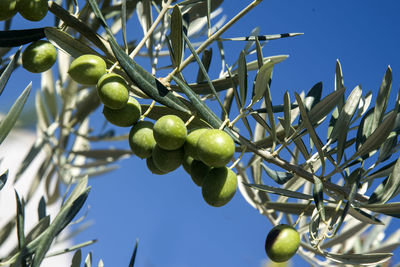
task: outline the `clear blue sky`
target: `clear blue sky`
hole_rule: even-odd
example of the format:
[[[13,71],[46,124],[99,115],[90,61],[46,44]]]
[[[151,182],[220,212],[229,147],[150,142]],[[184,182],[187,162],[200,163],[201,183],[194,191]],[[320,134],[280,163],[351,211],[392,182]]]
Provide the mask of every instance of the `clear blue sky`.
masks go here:
[[[121,161],[121,169],[91,180],[92,190],[87,202],[90,206],[87,220],[93,220],[94,225],[76,238],[76,243],[96,238],[100,241],[83,252],[93,251],[96,264],[101,257],[106,266],[127,266],[136,238],[140,238],[136,266],[142,267],[194,267],[213,266],[224,267],[259,266],[267,259],[264,250],[265,237],[271,227],[268,221],[249,206],[238,192],[229,204],[221,208],[210,207],[203,201],[200,188],[196,187],[182,168],[169,174],[161,176],[152,175],[146,168],[145,162],[135,157]],[[381,1],[316,1],[264,0],[256,9],[252,11],[226,33],[224,37],[246,36],[255,26],[260,26],[260,34],[271,34],[293,32],[305,32],[303,36],[272,41],[267,44],[263,51],[264,55],[289,54],[289,58],[275,68],[271,90],[274,104],[281,104],[284,91],[288,89],[294,99],[294,92],[306,91],[319,81],[323,82],[325,95],[333,91],[335,64],[338,58],[342,65],[345,85],[349,91],[360,83],[364,93],[372,89],[374,97],[388,65],[393,69],[392,97],[394,98],[400,83],[400,30],[398,18],[400,2],[395,0]],[[2,100],[15,99],[16,95],[30,80],[34,80],[33,89],[40,86],[37,76],[29,74],[19,71],[13,77],[13,86],[9,85]],[[224,1],[224,13],[230,18],[251,1]],[[232,63],[238,56],[243,43],[225,42],[228,63]],[[19,18],[13,29],[52,25],[51,17],[41,23],[26,23]],[[143,34],[133,25],[128,29],[131,34]],[[391,230],[398,224],[398,220],[393,219]],[[303,262],[297,255],[293,260],[297,263]],[[128,147],[127,141],[117,145]],[[102,120],[98,113],[94,118]],[[214,73],[219,73],[219,64]],[[129,131],[117,129],[119,133]]]

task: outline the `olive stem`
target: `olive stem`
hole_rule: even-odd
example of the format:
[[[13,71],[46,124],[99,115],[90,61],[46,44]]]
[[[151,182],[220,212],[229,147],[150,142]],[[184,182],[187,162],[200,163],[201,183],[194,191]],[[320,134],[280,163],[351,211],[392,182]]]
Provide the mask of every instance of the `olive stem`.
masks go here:
[[[232,170],[240,161],[246,151],[246,147],[243,147],[241,154],[238,158],[239,159],[236,159],[230,167],[227,167]]]
[[[311,200],[310,199],[306,207],[298,217],[296,221],[293,225],[293,228],[297,227],[296,226],[300,221],[302,217],[308,209],[313,201]]]
[[[224,120],[224,121],[219,128],[219,130],[223,130],[225,126],[229,123],[229,119],[228,118]]]
[[[150,112],[154,106],[156,102],[154,99],[144,114],[141,116],[140,121],[143,121],[144,119]]]
[[[191,122],[192,122],[195,117],[195,115],[192,115],[185,123],[186,128]]]

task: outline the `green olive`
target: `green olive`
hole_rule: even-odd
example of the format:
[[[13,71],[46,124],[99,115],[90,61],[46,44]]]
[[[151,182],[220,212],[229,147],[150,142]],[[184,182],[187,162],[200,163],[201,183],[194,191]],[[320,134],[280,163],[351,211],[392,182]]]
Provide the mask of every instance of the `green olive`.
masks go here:
[[[168,172],[164,172],[158,169],[155,165],[152,157],[150,157],[146,159],[146,163],[148,168],[153,174],[162,175],[167,173]]]
[[[197,160],[193,160],[191,166],[191,172],[190,170],[191,177],[194,183],[199,186],[202,186],[204,180],[209,171],[210,171],[211,167],[210,167],[202,162],[202,161]]]
[[[210,129],[204,132],[198,139],[197,146],[197,152],[200,160],[206,164],[213,167],[223,167],[231,160],[233,155],[235,151],[235,147],[234,143],[232,139],[228,134],[221,130],[215,129]]]
[[[148,121],[140,121],[131,128],[129,135],[129,144],[131,149],[134,154],[141,158],[149,158],[152,154],[152,150],[156,144],[155,140],[153,136],[153,123]]]
[[[197,151],[197,143],[198,139],[202,133],[203,134],[207,129],[208,128],[199,128],[201,129],[196,129],[192,131],[187,135],[185,144],[184,145],[185,153],[189,155],[195,159],[199,160],[198,154]]]
[[[182,162],[182,165],[185,171],[189,174],[192,174],[190,173],[191,169],[191,165],[194,159],[190,156],[186,154],[185,153],[184,158]]]
[[[109,73],[102,76],[99,80],[97,84],[97,91],[100,98],[103,104],[109,108],[114,109],[119,109],[124,107],[128,101],[129,95],[128,87],[124,78],[117,74],[113,73]]]
[[[1,0],[0,3],[0,21],[6,20],[9,19],[15,15],[17,11],[16,4],[17,6],[17,1],[15,0]]]
[[[40,73],[45,71],[51,68],[54,64],[56,60],[57,56],[57,50],[50,42],[42,40],[34,42],[27,46],[22,55],[22,64],[25,69],[31,72],[36,73]]]
[[[272,261],[277,262],[284,262],[289,260],[296,252],[300,244],[300,236],[296,229],[291,226],[284,224],[276,226],[268,233],[265,243],[265,250],[268,256]]]
[[[113,124],[117,126],[124,127],[128,127],[133,125],[139,120],[141,113],[141,107],[139,103],[135,98],[130,96],[128,101],[127,103],[123,108],[119,109],[111,109],[106,106],[104,106],[103,110],[103,114],[107,120],[108,121]]]
[[[202,194],[205,201],[210,205],[216,207],[220,207],[228,203],[232,199],[236,192],[237,186],[237,177],[235,173],[230,169],[226,167],[221,167],[219,168],[212,168],[205,177],[202,186]]]
[[[20,14],[26,19],[32,21],[39,21],[43,19],[46,15],[48,11],[48,1],[46,0],[18,0],[17,3],[17,9]],[[0,0],[3,1],[5,0]]]
[[[100,57],[95,55],[87,54],[88,55],[83,55],[73,60],[68,71],[69,75],[77,82],[84,85],[96,85],[99,80],[106,72],[106,64],[104,60]]]
[[[152,155],[153,161],[156,167],[163,172],[167,173],[172,171],[178,168],[181,164],[183,160],[184,155],[184,151],[182,147],[176,150],[166,150],[161,148],[160,146],[156,145],[153,150]]]
[[[165,115],[157,120],[154,126],[153,131],[154,137],[158,145],[162,148],[166,150],[175,150],[183,146],[185,142],[187,134],[187,130],[185,124],[178,116],[174,115]]]

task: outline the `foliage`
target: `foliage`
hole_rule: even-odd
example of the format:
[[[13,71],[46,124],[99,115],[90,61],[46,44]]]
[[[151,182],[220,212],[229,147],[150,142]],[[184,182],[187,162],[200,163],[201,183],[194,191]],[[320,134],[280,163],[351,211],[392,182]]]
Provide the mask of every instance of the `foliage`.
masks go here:
[[[0,92],[2,92],[12,72],[19,64],[20,49],[11,56],[12,48],[46,38],[58,49],[58,66],[42,74],[42,89],[36,92],[36,104],[38,137],[18,170],[17,179],[24,173],[42,150],[46,154],[37,173],[32,176],[31,194],[20,198],[16,192],[17,208],[15,219],[5,224],[11,226],[0,231],[0,241],[10,234],[15,224],[18,234],[18,247],[7,258],[1,259],[0,265],[39,266],[57,235],[66,228],[84,204],[90,190],[87,184],[88,178],[114,170],[118,160],[126,156],[133,156],[130,150],[106,148],[91,149],[92,142],[126,140],[128,146],[127,136],[92,136],[90,129],[91,114],[101,106],[96,87],[77,84],[67,73],[71,60],[89,54],[100,56],[106,63],[107,69],[121,76],[127,81],[131,96],[139,97],[142,113],[141,119],[157,120],[164,115],[176,115],[183,120],[188,128],[208,127],[224,130],[235,142],[236,151],[231,168],[237,172],[239,190],[249,204],[256,209],[274,225],[278,225],[283,221],[295,226],[301,237],[300,247],[297,253],[311,264],[328,266],[336,264],[377,265],[390,259],[393,251],[400,243],[398,231],[378,244],[372,242],[387,226],[391,217],[400,218],[400,202],[391,202],[400,192],[400,166],[398,136],[400,131],[399,94],[393,107],[388,107],[393,72],[388,68],[383,78],[374,107],[370,106],[372,97],[371,93],[364,94],[359,85],[350,91],[345,87],[340,63],[336,61],[335,90],[323,96],[322,83],[318,83],[306,93],[302,92],[291,97],[288,92],[284,93],[280,105],[274,105],[270,93],[274,66],[289,57],[285,55],[263,56],[263,46],[266,41],[301,35],[297,33],[260,36],[256,29],[244,37],[222,38],[222,34],[262,1],[252,2],[226,24],[222,19],[211,25],[211,18],[223,1],[184,0],[172,5],[172,1],[89,1],[81,2],[68,0],[61,6],[60,1],[48,2],[48,10],[56,19],[56,26],[36,29],[12,30],[6,29],[0,33],[2,72],[0,79]],[[24,234],[24,207],[36,189],[34,185],[44,179],[49,183],[54,180],[68,187],[66,195],[47,193],[47,205],[51,205],[56,199],[65,199],[57,216],[50,221],[45,214],[30,233]],[[15,123],[31,90],[30,83],[0,123],[0,143],[5,138]],[[230,65],[225,61],[223,43],[232,41],[245,43],[243,50],[238,54],[236,62]],[[127,36],[127,22],[136,13],[145,35],[138,43]],[[81,248],[94,242],[89,241],[70,248],[60,253],[75,251],[71,266],[81,266]],[[216,49],[220,54],[221,71],[217,79],[208,71]],[[137,56],[148,57],[152,70],[147,70],[134,61]],[[188,66],[197,66],[199,70],[196,77],[183,73]],[[6,181],[7,171],[0,178],[0,190]],[[246,56],[257,54],[257,60],[248,62]],[[91,266],[91,253],[85,259],[85,266]],[[170,65],[160,67],[158,63],[161,58]],[[136,243],[130,266],[134,264],[137,247]],[[210,108],[212,100],[217,100],[218,108]],[[164,71],[169,71],[164,78],[158,74]],[[122,40],[116,39],[118,32],[122,32]]]

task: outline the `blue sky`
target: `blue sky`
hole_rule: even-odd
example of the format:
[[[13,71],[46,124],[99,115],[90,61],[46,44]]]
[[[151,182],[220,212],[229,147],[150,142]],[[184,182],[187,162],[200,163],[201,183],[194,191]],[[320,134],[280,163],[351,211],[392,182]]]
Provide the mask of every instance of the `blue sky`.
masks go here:
[[[95,262],[102,258],[106,266],[127,266],[136,238],[140,239],[136,265],[142,267],[260,266],[267,259],[264,250],[265,238],[271,227],[270,223],[247,203],[238,192],[229,204],[221,208],[210,207],[203,201],[200,188],[194,185],[190,178],[182,168],[163,176],[152,175],[146,168],[145,160],[130,158],[120,162],[121,167],[112,173],[95,178],[91,182],[92,190],[87,202],[90,207],[87,219],[93,221],[93,225],[76,238],[76,243],[96,238],[100,241],[83,252],[93,251]],[[319,81],[323,82],[325,96],[333,90],[336,59],[340,59],[342,66],[345,85],[349,91],[360,83],[365,93],[370,90],[374,92],[374,99],[388,64],[393,69],[393,81],[391,107],[400,82],[400,30],[398,19],[399,1],[316,1],[265,0],[222,36],[225,37],[246,36],[256,26],[260,26],[260,35],[293,32],[304,32],[302,36],[268,42],[263,50],[264,56],[282,54],[291,55],[288,59],[275,67],[271,91],[273,102],[281,105],[284,92],[288,90],[294,100],[294,92],[306,91]],[[19,69],[14,75],[0,101],[15,99],[17,94],[30,80],[34,80],[33,89],[40,86],[38,77]],[[229,19],[251,1],[226,1],[222,6]],[[225,42],[228,63],[232,64],[238,56],[244,43]],[[13,29],[52,25],[52,20],[49,16],[42,23],[28,23],[18,18]],[[128,26],[128,32],[142,34],[138,29],[134,24]],[[103,125],[99,113],[94,115],[96,125]],[[212,67],[216,76],[219,72],[219,65]],[[128,147],[127,143],[120,142],[117,147]],[[128,129],[117,129],[108,125],[123,134]],[[399,223],[394,218],[391,230]],[[303,261],[297,256],[293,260],[298,263]]]

